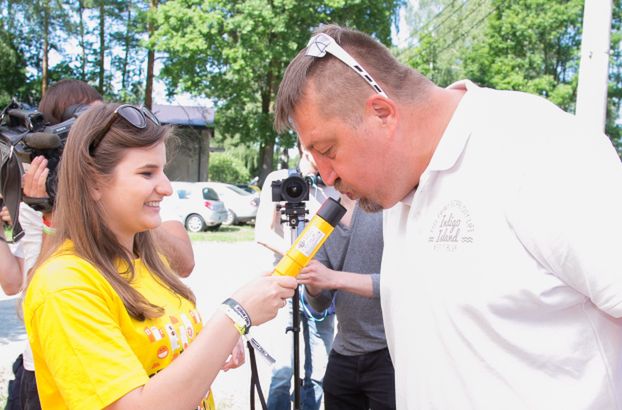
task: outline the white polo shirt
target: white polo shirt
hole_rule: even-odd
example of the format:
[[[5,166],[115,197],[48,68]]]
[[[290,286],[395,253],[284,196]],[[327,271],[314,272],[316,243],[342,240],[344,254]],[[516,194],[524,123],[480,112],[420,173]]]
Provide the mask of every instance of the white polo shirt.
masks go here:
[[[585,132],[576,119],[543,99],[527,94],[479,88],[466,80],[451,87],[468,89],[452,118],[417,189],[391,209],[384,211],[384,250],[381,279],[381,301],[389,348],[396,369],[397,409],[622,409],[622,190],[622,165],[607,136]]]

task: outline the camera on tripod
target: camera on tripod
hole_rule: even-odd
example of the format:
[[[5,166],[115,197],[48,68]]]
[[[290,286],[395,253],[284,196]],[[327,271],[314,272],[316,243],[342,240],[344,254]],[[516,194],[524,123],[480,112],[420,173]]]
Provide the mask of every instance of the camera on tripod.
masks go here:
[[[42,113],[27,105],[13,100],[0,114],[0,166],[8,160],[9,156],[15,154],[19,160],[19,172],[15,172],[13,180],[8,182],[3,188],[16,190],[21,189],[21,177],[23,173],[22,163],[30,163],[36,156],[43,155],[48,161],[47,165],[49,172],[46,182],[46,188],[49,198],[47,199],[25,197],[24,201],[36,210],[41,211],[48,211],[52,209],[55,200],[58,176],[57,170],[69,131],[77,115],[87,108],[81,104],[74,107],[70,118],[58,124],[50,125],[45,121]]]
[[[309,200],[309,192],[310,180],[302,176],[301,174],[294,170],[290,170],[287,178],[281,180],[273,181],[271,185],[272,193],[272,202],[278,202],[299,203]]]

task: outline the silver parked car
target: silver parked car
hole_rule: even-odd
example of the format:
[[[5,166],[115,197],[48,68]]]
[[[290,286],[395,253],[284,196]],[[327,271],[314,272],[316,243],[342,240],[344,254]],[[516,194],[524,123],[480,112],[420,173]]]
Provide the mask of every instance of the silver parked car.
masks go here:
[[[246,223],[254,223],[259,203],[259,193],[250,193],[232,184],[217,182],[200,182],[196,183],[202,187],[207,187],[215,190],[227,209],[228,214],[226,219],[223,223],[227,225]]]
[[[181,215],[180,217],[188,231],[193,232],[199,232],[207,230],[217,230],[227,218],[227,210],[215,190],[205,186],[201,186],[196,183],[184,182],[172,182],[173,194],[170,201],[163,201],[163,206],[170,207],[175,207],[176,212]]]

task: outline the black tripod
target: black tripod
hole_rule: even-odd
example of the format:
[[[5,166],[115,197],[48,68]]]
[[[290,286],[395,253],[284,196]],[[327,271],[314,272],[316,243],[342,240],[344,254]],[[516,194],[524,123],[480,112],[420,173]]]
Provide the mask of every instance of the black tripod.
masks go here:
[[[293,362],[294,384],[294,395],[293,410],[300,410],[301,402],[301,386],[303,381],[300,377],[300,356],[299,339],[301,318],[300,317],[300,296],[299,289],[297,288],[292,299],[292,326],[286,329],[286,333],[291,331],[293,336]],[[298,235],[302,230],[307,222],[306,217],[308,213],[304,202],[295,202],[297,203],[286,202],[284,206],[277,206],[283,216],[281,222],[289,224],[291,235],[291,243],[294,243]]]

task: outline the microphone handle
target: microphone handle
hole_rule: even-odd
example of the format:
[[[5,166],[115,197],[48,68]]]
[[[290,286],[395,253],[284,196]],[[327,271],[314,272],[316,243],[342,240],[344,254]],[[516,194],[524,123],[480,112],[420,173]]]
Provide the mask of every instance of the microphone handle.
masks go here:
[[[323,204],[294,242],[291,247],[281,259],[274,269],[274,274],[284,276],[297,276],[303,268],[315,255],[322,245],[330,235],[347,210],[337,201],[332,198],[328,198]]]

